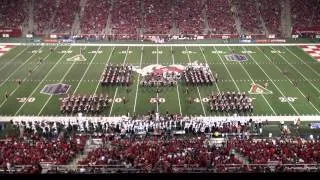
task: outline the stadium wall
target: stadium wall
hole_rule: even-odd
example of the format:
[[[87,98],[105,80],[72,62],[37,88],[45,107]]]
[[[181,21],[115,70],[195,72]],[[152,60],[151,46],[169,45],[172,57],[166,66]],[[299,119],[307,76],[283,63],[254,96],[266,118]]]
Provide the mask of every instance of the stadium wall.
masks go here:
[[[128,117],[124,116],[105,117],[97,116],[80,117],[74,116],[0,116],[0,122],[20,121],[22,120],[27,122],[30,121],[39,121],[37,122],[46,121],[70,121],[85,120],[83,121],[90,120],[104,121],[115,122],[124,121],[129,119]],[[260,120],[265,121],[265,120],[276,122],[281,120],[286,121],[293,121],[298,119],[298,118],[302,121],[320,121],[320,116],[209,116],[203,117],[205,116],[198,116],[200,117],[196,117],[197,121],[223,121],[227,119],[230,120],[243,121],[247,121],[251,118],[254,122],[256,120]]]
[[[24,46],[33,46],[31,45],[38,46],[100,46],[104,47],[111,46],[122,46],[129,47],[127,46],[133,47],[150,46],[154,46],[163,47],[170,46],[183,47],[188,46],[186,47],[195,46],[294,46],[313,45],[320,45],[320,43],[267,43],[263,44],[263,43],[256,44],[254,43],[250,44],[246,43],[232,44],[193,44],[189,43],[183,44],[148,44],[144,43],[138,44],[126,44],[118,43],[120,44],[115,43],[111,44],[83,43],[0,43],[0,45],[5,45]]]

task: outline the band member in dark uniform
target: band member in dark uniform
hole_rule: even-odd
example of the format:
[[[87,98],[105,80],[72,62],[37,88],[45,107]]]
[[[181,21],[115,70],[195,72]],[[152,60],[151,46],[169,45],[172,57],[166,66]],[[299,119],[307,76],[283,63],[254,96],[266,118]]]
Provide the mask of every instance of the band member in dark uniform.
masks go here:
[[[190,105],[191,103],[192,105],[192,99],[190,95],[188,99]]]
[[[123,98],[123,103],[126,104],[126,100],[127,102],[125,95]]]

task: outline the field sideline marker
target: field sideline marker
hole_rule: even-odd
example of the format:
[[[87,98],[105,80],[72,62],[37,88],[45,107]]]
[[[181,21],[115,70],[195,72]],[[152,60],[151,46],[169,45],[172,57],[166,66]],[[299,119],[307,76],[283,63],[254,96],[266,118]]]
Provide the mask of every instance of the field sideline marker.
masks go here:
[[[227,45],[224,43],[215,44],[211,43],[204,43],[202,44],[196,43],[180,44],[182,43],[174,44],[176,43],[153,44],[143,43],[135,44],[129,43],[131,44],[114,43],[110,44],[99,44],[91,43],[93,44],[83,43],[64,44],[56,43],[0,43],[0,45],[3,45],[28,46],[32,45],[37,46],[101,46],[105,47],[112,46],[126,47],[128,46],[132,47],[149,46],[157,46],[164,47],[168,46],[183,47],[187,46],[187,47],[208,46],[221,46],[225,47]],[[228,44],[228,46],[291,46],[312,45],[320,45],[320,43],[281,43],[277,44],[273,43],[260,44],[254,43],[250,44],[246,43],[237,43],[233,44]]]

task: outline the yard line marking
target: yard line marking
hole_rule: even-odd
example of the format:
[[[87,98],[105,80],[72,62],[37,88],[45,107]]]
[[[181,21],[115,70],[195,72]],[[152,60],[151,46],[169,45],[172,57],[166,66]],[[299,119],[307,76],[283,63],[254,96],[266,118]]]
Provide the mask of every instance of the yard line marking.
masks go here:
[[[271,61],[271,59],[264,53],[263,52],[259,47],[255,47],[260,51],[261,51],[268,60]],[[314,106],[314,104],[310,101],[311,104],[315,110],[319,113],[320,113],[318,109]],[[306,98],[306,97],[299,88],[297,88],[299,92],[303,95],[304,98]],[[281,70],[278,66],[274,65],[278,70],[280,73],[281,71]],[[286,76],[285,76],[289,81],[289,82],[293,84],[291,80]]]
[[[116,96],[117,95],[118,87],[117,87],[114,95],[112,103],[109,114],[109,116],[110,118],[111,114],[113,107]]]
[[[33,95],[40,86],[46,79],[51,72],[55,67],[57,64],[58,66],[58,62],[60,62],[62,59],[67,53],[66,53],[61,56],[61,57],[57,62],[43,78],[34,89],[28,97],[29,98]],[[26,103],[27,102],[23,102],[22,106],[20,106],[20,107],[16,113],[15,112],[15,116],[17,115],[24,106]],[[68,50],[70,50],[71,46],[70,46]]]
[[[9,65],[13,60],[17,59],[17,57],[18,57],[28,49],[30,47],[27,47],[24,49],[19,53],[15,56],[9,61],[4,64],[5,65],[1,67],[0,70],[1,72],[2,70],[3,69]]]
[[[219,58],[223,64],[227,71],[230,77],[234,83],[236,87],[238,92],[240,92],[240,90],[238,86],[232,76],[229,70],[221,57],[219,53],[217,53],[219,57]],[[217,50],[215,46],[214,45],[213,47],[216,52]]]
[[[10,78],[10,77],[14,75],[15,73],[16,72],[24,65],[31,59],[32,59],[32,57],[36,55],[36,54],[37,53],[33,54],[22,64],[17,68],[16,69],[16,70],[11,73],[5,80],[6,81],[3,81],[0,85],[1,88],[2,84],[3,86],[5,82],[7,82]],[[43,46],[39,49],[37,50],[39,50],[43,48]]]
[[[62,78],[60,79],[59,83],[61,83],[69,73],[72,68],[75,64],[75,61],[74,61],[69,68]],[[53,96],[54,95],[50,95],[50,96],[45,103],[37,115],[39,116],[42,112],[43,110],[47,105],[50,101]],[[62,59],[61,57],[59,61]],[[83,48],[86,49],[86,48],[87,47]],[[66,52],[65,54],[67,54]]]
[[[110,118],[112,111],[113,107],[117,93],[118,89],[118,86],[116,89],[116,92],[115,92],[111,107],[110,109],[109,116]],[[124,60],[123,65],[125,64],[127,57],[129,49],[129,46],[128,46]]]
[[[199,46],[199,48],[206,63],[207,64],[208,64],[207,59],[204,53],[203,52],[202,48]],[[215,84],[219,93],[220,93],[220,90],[216,82],[215,83]],[[211,68],[210,67],[210,69],[211,69]]]
[[[158,98],[159,100],[159,95],[157,91],[157,113],[159,113],[159,103]],[[157,53],[156,62],[157,66],[159,64],[158,60],[159,62],[158,57],[158,45],[157,48]],[[157,87],[158,89],[158,85],[157,83]]]
[[[21,86],[21,85],[17,86],[9,95],[9,97],[13,95]],[[31,80],[26,79],[30,76],[30,74],[26,76],[22,81],[23,82],[27,81],[27,82],[29,81],[34,82]],[[1,103],[0,108],[5,104],[6,101],[7,103],[8,98],[7,98]],[[32,69],[32,71],[36,70],[40,65],[39,63],[36,67],[35,65],[35,68]],[[43,59],[45,60],[52,54],[50,53]],[[55,50],[57,48],[56,46]]]
[[[158,60],[159,62],[158,58],[159,60],[158,56],[159,58],[159,54],[158,45],[157,48],[157,59],[156,57],[157,61],[157,64],[159,64]]]
[[[140,74],[138,72],[138,78],[136,87],[136,91],[134,105],[133,113],[135,114],[136,110],[137,97],[138,93],[139,85],[140,78]],[[142,65],[143,53],[143,45],[141,48],[140,64],[139,67],[140,65],[140,69]]]
[[[179,87],[179,83],[177,81],[177,86],[176,87],[178,99],[179,105],[180,115],[182,116],[181,102],[180,97],[179,90],[178,85]],[[172,58],[173,64],[175,64],[174,57],[173,52],[172,54],[173,50],[171,45],[171,53],[170,51]]]
[[[158,102],[159,98],[159,93],[157,91],[157,113],[159,113],[159,100]]]
[[[287,59],[280,54],[277,54],[284,60],[297,72],[308,82],[309,82],[309,85],[310,83],[312,87],[318,91],[319,94],[320,92],[320,90],[316,87],[315,87],[313,83],[308,80],[304,75],[291,64],[287,61]],[[269,47],[274,50],[276,49],[272,48],[272,46],[269,46]]]
[[[284,48],[296,57],[304,64],[310,68],[308,69],[310,69],[319,76],[320,76],[320,74],[317,72],[305,62],[299,57],[288,48],[285,46],[283,46]]]
[[[112,52],[114,51],[115,47],[116,46],[114,46],[111,51],[110,53],[107,61],[106,64],[108,64],[110,60],[113,53]],[[95,95],[97,91],[100,83],[99,79],[98,82],[94,92]]]
[[[90,67],[91,67],[92,63],[97,55],[99,53],[95,53],[95,54],[92,59],[88,66],[87,67],[80,80],[78,84],[73,93],[73,95],[74,95],[80,86],[80,85],[83,80],[83,79],[85,76]],[[98,51],[102,48],[101,47],[100,45],[97,51]]]
[[[270,108],[274,114],[274,115],[278,115],[276,113],[268,101],[263,94],[261,94],[263,98]],[[252,83],[256,83],[254,81],[248,72],[241,63],[240,61],[239,63],[240,65],[244,70],[252,82]],[[264,72],[264,71],[259,64],[257,64],[260,68],[270,80],[272,79]],[[254,62],[255,62],[255,61],[251,54],[249,53],[247,53],[251,58]],[[241,46],[243,50],[248,51],[242,46]],[[296,114],[300,115],[295,109],[294,110],[298,113]],[[228,46],[228,47],[230,50],[232,49]],[[262,80],[257,80],[260,81]],[[273,84],[276,86],[274,83]]]
[[[202,99],[198,86],[197,85],[198,96],[199,94],[200,101],[203,111],[203,112],[206,117],[206,112],[203,104]],[[189,52],[186,46],[185,47],[186,53],[190,64],[191,63],[192,63],[190,59]]]

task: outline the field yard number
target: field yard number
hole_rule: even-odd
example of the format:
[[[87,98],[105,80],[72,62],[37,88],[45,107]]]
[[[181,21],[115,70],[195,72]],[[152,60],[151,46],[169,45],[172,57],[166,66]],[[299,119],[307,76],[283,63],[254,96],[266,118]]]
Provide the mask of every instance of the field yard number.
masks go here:
[[[131,51],[121,51],[118,53],[123,54],[128,54],[126,53],[130,54],[133,52]]]
[[[157,98],[151,98],[150,99],[150,103],[157,103]],[[165,103],[165,98],[158,98],[159,99],[159,103]]]
[[[95,54],[101,54],[103,52],[101,51],[92,51],[88,53]]]
[[[114,102],[119,103],[123,101],[123,99],[121,98],[116,98],[115,97]],[[108,103],[112,103],[113,102],[113,98],[109,98],[108,101]]]
[[[63,51],[59,51],[61,52],[59,53],[70,54],[73,52],[71,50],[67,50],[66,52],[66,50],[61,50]]]
[[[32,50],[31,53],[35,54],[39,53],[38,54],[42,53],[42,50]]]
[[[118,103],[122,102],[122,98],[115,98],[114,102],[115,101],[117,103]]]
[[[202,102],[206,102],[204,103],[209,102],[209,99],[207,98],[202,98]],[[200,103],[200,99],[199,98],[195,98],[194,101],[194,102],[199,103]]]
[[[250,54],[255,53],[257,52],[249,51],[240,51],[244,54]]]
[[[212,51],[213,54],[225,54],[225,52],[223,51]]]
[[[28,97],[24,97],[22,98],[17,98],[18,102],[22,103],[29,102],[30,103],[35,101],[35,98],[34,97],[26,98]]]
[[[278,54],[279,54],[286,53],[279,50],[271,50],[271,53]]]
[[[282,102],[293,102],[298,98],[294,97],[279,97],[279,100]]]
[[[182,51],[182,54],[193,54],[191,53],[195,54],[197,52],[189,51]]]
[[[163,53],[163,51],[158,51],[152,51],[152,54],[157,54],[157,53],[158,52],[158,54],[164,54]]]

